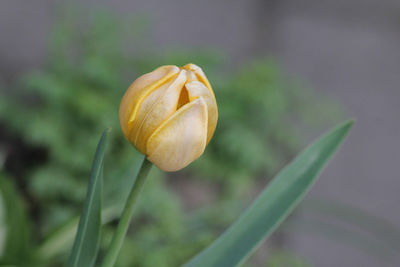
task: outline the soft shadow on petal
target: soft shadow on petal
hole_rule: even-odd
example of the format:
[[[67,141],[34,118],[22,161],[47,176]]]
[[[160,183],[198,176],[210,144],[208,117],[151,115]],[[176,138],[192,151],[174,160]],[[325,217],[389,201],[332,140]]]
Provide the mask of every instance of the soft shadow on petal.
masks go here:
[[[186,80],[186,71],[182,70],[176,78],[171,80],[159,88],[156,89],[147,96],[141,103],[131,130],[131,139],[135,145],[142,153],[146,153],[146,144],[148,139],[161,124],[176,112],[179,98]]]
[[[176,171],[185,167],[199,157],[204,151],[206,144],[208,117],[206,104],[203,98],[201,97],[185,105],[180,109],[171,117],[160,126],[148,140],[147,147],[147,151],[148,159],[156,165],[159,169],[166,171]]]
[[[207,144],[208,144],[212,137],[215,130],[218,118],[218,116],[217,105],[214,97],[208,88],[202,83],[198,81],[195,81],[188,83],[185,85],[187,89],[190,102],[197,98],[202,97],[205,101],[207,106],[208,112],[208,121],[207,140]]]

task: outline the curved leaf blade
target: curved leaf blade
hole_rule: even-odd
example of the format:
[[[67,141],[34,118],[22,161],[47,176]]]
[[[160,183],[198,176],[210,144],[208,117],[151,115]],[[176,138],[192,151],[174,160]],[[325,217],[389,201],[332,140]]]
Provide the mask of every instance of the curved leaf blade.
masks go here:
[[[78,229],[75,239],[71,255],[69,259],[68,266],[73,267],[90,267],[94,264],[98,250],[100,237],[101,219],[101,208],[103,176],[103,169],[104,155],[107,137],[110,130],[106,129],[103,133],[98,144],[94,159],[92,166],[88,188],[84,205],[79,222]]]
[[[205,267],[217,266],[220,267],[236,266],[244,262],[261,243],[262,241],[270,235],[289,214],[302,199],[315,181],[328,161],[334,154],[352,126],[353,121],[348,121],[327,133],[308,147],[288,165],[280,171],[267,187],[253,203],[217,240],[187,263],[186,267],[200,266]]]

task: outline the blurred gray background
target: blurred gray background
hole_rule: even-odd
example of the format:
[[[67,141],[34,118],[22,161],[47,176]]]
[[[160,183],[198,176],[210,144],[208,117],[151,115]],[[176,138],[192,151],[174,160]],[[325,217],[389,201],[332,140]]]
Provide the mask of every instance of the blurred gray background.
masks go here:
[[[398,208],[400,201],[400,179],[398,169],[400,161],[400,89],[400,0],[339,0],[335,1],[319,0],[296,1],[292,0],[213,0],[197,1],[113,0],[86,0],[79,2],[90,12],[92,6],[110,8],[122,16],[142,13],[153,14],[152,40],[160,47],[177,46],[210,46],[224,51],[238,63],[250,58],[256,58],[265,54],[274,58],[284,66],[285,71],[302,79],[318,92],[324,93],[337,100],[357,122],[346,143],[312,190],[309,197],[322,196],[353,205],[390,221],[400,227],[400,215]],[[0,0],[0,71],[3,82],[11,81],[19,74],[39,67],[45,62],[48,46],[48,36],[56,17],[55,10],[60,1],[48,0]],[[317,266],[383,266],[380,261],[353,247],[321,237],[294,233],[285,238],[285,246]]]

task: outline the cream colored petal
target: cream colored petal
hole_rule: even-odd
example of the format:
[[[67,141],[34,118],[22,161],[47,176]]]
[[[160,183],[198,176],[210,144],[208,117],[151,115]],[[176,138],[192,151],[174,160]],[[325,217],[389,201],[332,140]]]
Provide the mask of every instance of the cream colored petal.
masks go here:
[[[208,144],[212,137],[215,130],[218,118],[218,114],[217,105],[214,97],[211,93],[209,89],[202,83],[198,81],[195,81],[188,83],[185,85],[188,92],[189,100],[189,101],[193,101],[193,100],[198,98],[201,97],[205,100],[207,106],[208,112],[208,117],[207,144]]]
[[[185,69],[190,70],[195,73],[196,76],[198,80],[204,84],[207,88],[209,88],[213,96],[214,96],[211,85],[203,71],[200,67],[194,64],[190,63],[182,67]]]
[[[159,127],[149,139],[147,145],[147,155],[149,160],[162,170],[167,171],[176,171],[182,169],[202,155],[206,146],[207,128],[207,119],[208,117],[206,104],[203,98],[201,97],[185,105]]]
[[[151,92],[141,103],[131,129],[131,139],[134,143],[136,148],[143,153],[146,153],[146,146],[147,140],[154,131],[177,110],[178,100],[186,80],[186,71],[182,69],[177,77]]]
[[[136,115],[137,110],[143,98],[153,90],[157,88],[179,73],[180,69],[175,66],[162,66],[151,72],[147,74],[143,75],[134,81],[127,90],[124,95],[121,102],[119,113],[120,120],[122,129],[125,136],[128,138],[131,126],[131,123],[134,119]]]

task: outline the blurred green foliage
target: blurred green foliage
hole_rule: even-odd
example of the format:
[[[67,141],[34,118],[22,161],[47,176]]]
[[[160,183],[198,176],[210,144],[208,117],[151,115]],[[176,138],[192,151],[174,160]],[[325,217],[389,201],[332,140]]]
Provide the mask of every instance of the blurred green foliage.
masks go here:
[[[271,267],[309,267],[310,265],[303,259],[289,252],[283,251],[279,251],[277,252],[272,254],[272,255],[268,260],[266,265],[264,266]]]
[[[268,177],[292,157],[302,140],[301,128],[311,127],[310,119],[316,103],[322,103],[320,99],[282,73],[277,64],[267,60],[245,63],[240,68],[232,67],[232,62],[214,51],[185,51],[156,53],[141,26],[141,22],[123,22],[106,14],[100,14],[83,23],[69,15],[61,18],[55,28],[47,63],[42,69],[25,75],[14,88],[0,97],[0,120],[7,132],[18,137],[32,149],[41,148],[45,156],[32,166],[18,165],[24,171],[17,175],[24,187],[16,204],[23,200],[27,202],[29,219],[20,219],[26,222],[31,221],[32,225],[23,227],[32,231],[30,241],[20,246],[39,247],[62,230],[65,223],[75,220],[81,209],[88,180],[90,168],[98,138],[106,127],[112,127],[105,163],[105,204],[112,209],[124,196],[141,157],[123,137],[119,127],[118,110],[120,100],[125,90],[135,78],[163,64],[181,65],[192,62],[202,67],[214,87],[219,107],[219,123],[214,137],[203,156],[191,166],[176,174],[166,174],[153,170],[140,201],[131,230],[123,248],[118,266],[176,266],[185,261],[213,240],[237,215],[250,200],[260,177]],[[54,251],[28,255],[31,265],[45,266],[58,266],[65,261],[70,249],[69,245]],[[119,208],[116,207],[104,231],[103,248],[109,240]],[[19,266],[18,256],[12,257],[16,253],[5,250],[2,244],[2,254],[5,262]],[[8,187],[14,174],[9,171]],[[11,233],[4,242],[8,244]]]

